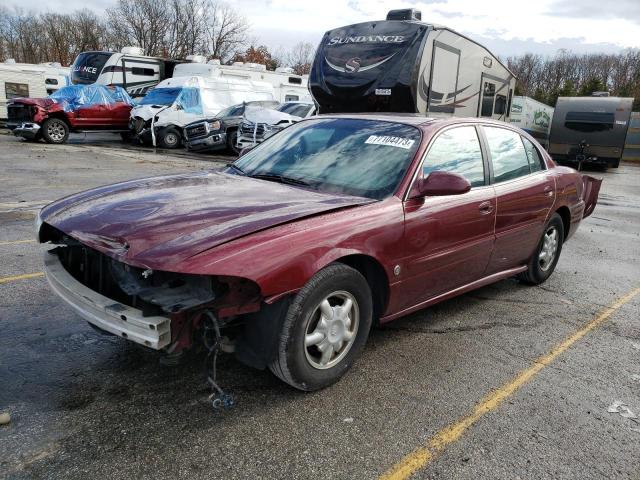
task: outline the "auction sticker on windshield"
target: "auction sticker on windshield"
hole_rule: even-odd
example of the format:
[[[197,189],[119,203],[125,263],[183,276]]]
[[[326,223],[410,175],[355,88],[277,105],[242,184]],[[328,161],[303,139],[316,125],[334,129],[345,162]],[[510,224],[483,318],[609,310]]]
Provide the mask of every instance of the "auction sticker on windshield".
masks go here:
[[[416,140],[392,136],[382,136],[370,135],[364,143],[368,144],[390,146],[406,149],[410,149]]]

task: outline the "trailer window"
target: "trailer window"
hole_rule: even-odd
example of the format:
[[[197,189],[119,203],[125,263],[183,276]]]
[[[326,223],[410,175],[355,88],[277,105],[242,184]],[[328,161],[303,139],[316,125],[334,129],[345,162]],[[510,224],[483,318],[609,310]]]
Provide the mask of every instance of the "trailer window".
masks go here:
[[[503,95],[496,95],[494,109],[493,113],[497,115],[503,115],[506,111],[506,102],[507,104],[506,97]]]
[[[155,76],[156,72],[151,68],[132,67],[131,71],[133,75],[146,76]]]
[[[301,85],[302,83],[302,79],[297,77],[289,77],[289,83],[294,84]]]
[[[29,91],[28,84],[15,83],[5,82],[5,95],[6,99],[20,98],[25,97],[29,97]]]
[[[575,111],[571,112],[568,112],[565,118],[565,128],[583,132],[591,132],[611,130],[614,126],[615,118],[613,113],[605,112],[580,112]]]
[[[58,80],[54,78],[48,78],[45,80],[45,84],[50,85],[58,85]]]
[[[472,187],[484,185],[484,169],[482,153],[475,127],[460,127],[447,130],[438,136],[431,146],[423,164],[423,177],[427,176],[434,171],[445,171],[460,174],[470,182]]]
[[[495,93],[496,84],[489,82],[484,82],[481,113],[481,117],[493,117],[493,112]]]
[[[494,172],[494,179],[495,183],[509,180],[528,175],[530,171],[529,161],[520,135],[510,130],[497,127],[483,127],[487,140]]]

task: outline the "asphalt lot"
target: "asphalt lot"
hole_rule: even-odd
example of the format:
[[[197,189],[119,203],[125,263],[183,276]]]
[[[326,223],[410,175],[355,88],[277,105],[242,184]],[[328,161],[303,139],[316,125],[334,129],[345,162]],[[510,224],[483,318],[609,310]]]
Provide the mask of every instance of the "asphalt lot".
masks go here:
[[[123,147],[116,138],[74,138],[72,144],[61,146],[28,143],[0,134],[0,412],[10,411],[12,423],[0,427],[0,477],[19,478],[329,478],[346,479],[375,478],[387,472],[403,479],[402,467],[419,467],[414,478],[536,478],[640,478],[640,421],[623,408],[609,408],[620,401],[640,418],[640,294],[626,296],[626,303],[614,302],[640,286],[640,165],[623,164],[619,169],[592,173],[605,178],[598,207],[564,248],[556,271],[544,285],[530,288],[508,279],[401,319],[373,332],[361,360],[341,382],[323,391],[305,394],[288,388],[267,372],[255,371],[223,356],[219,372],[221,383],[234,392],[238,404],[231,411],[212,411],[202,376],[202,358],[194,358],[177,367],[160,366],[156,354],[146,352],[121,339],[99,335],[53,295],[41,274],[41,248],[32,240],[34,212],[45,203],[72,192],[130,178],[219,167],[231,157],[157,153],[152,150]],[[536,371],[511,389],[522,371]],[[565,349],[553,351],[554,346],[573,337]]]

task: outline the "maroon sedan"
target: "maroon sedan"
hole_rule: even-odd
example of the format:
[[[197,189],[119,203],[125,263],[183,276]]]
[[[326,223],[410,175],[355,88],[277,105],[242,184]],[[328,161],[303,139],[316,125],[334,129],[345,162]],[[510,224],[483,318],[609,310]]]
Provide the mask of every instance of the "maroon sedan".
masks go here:
[[[372,324],[382,323],[498,280],[517,275],[526,284],[541,284],[553,273],[564,243],[595,206],[601,181],[556,165],[536,141],[522,131],[506,124],[482,119],[431,119],[415,116],[323,116],[297,123],[250,151],[225,170],[150,178],[102,187],[67,197],[44,208],[38,218],[39,241],[53,244],[45,257],[46,274],[54,290],[95,327],[154,349],[175,353],[201,342],[211,345],[225,335],[225,345],[243,362],[258,368],[267,368],[288,384],[303,390],[315,390],[333,383],[349,369],[365,344]]]

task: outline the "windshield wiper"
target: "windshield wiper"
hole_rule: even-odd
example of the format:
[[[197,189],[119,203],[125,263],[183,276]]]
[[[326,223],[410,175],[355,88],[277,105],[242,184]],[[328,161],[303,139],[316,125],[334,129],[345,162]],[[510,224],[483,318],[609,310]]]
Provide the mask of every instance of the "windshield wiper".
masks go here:
[[[239,167],[237,166],[233,163],[228,163],[224,166],[231,168],[242,175],[246,175],[246,172]]]
[[[260,173],[256,174],[248,175],[252,178],[262,179],[270,181],[273,181],[285,184],[294,185],[307,186],[311,185],[309,183],[303,180],[299,179],[271,173]]]

